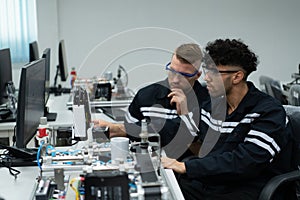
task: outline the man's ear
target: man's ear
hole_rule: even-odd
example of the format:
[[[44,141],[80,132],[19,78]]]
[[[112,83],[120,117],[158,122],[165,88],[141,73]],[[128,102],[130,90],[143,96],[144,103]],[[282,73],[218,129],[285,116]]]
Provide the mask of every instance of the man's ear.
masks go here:
[[[237,71],[233,77],[233,83],[236,84],[237,84],[244,80],[245,74],[243,71],[238,71],[238,73]]]
[[[199,79],[202,73],[201,71],[197,71],[199,72],[195,75],[197,80],[198,79]]]

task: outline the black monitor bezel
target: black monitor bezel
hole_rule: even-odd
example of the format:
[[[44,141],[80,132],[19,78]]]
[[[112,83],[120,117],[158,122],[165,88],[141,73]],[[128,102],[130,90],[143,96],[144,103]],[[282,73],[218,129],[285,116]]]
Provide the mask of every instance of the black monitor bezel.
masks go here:
[[[58,60],[59,64],[58,65],[60,77],[62,82],[66,81],[68,77],[68,70],[67,59],[65,46],[65,42],[64,40],[60,40],[58,50]]]
[[[45,59],[41,59],[37,60],[25,65],[21,70],[18,99],[17,113],[16,126],[16,148],[26,148],[27,145],[34,136],[39,125],[40,117],[44,116],[45,80]],[[34,92],[33,97],[34,95],[34,103],[28,101],[28,95],[31,95],[31,92]],[[33,121],[33,125],[28,129],[29,124],[29,120]],[[33,76],[35,76],[39,79],[34,81]],[[36,75],[33,75],[35,71]],[[35,85],[35,87],[32,86]]]
[[[30,42],[29,45],[29,62],[31,62],[39,59],[40,58],[39,56],[39,52],[38,45],[37,41],[32,41],[34,42]]]
[[[43,51],[42,58],[46,59],[45,60],[45,104],[46,104],[49,98],[50,94],[50,77],[51,61],[51,49],[49,48],[47,48]]]
[[[6,87],[7,83],[12,82],[12,66],[10,50],[9,48],[5,48],[0,50],[0,105],[8,102],[8,98],[6,92]]]

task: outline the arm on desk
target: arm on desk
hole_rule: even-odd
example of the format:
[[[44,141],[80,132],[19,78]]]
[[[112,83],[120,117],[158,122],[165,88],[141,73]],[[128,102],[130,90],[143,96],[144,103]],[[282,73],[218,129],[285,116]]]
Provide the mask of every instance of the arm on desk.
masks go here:
[[[162,164],[164,168],[167,168],[171,169],[180,174],[186,173],[186,170],[184,162],[180,162],[175,159],[173,159],[166,157],[162,157],[161,160]]]
[[[93,122],[95,126],[105,127],[105,126],[109,127],[109,135],[110,139],[112,137],[126,137],[127,133],[126,135],[125,127],[123,123],[117,123],[109,122],[102,120],[94,120]]]

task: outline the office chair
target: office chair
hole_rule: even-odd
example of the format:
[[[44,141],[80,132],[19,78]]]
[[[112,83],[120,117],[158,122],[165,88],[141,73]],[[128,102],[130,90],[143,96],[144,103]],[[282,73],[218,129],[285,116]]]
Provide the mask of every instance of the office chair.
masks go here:
[[[265,93],[270,95],[270,96],[274,97],[271,87],[271,83],[275,80],[272,78],[267,76],[261,75],[259,78],[259,83],[261,91]]]
[[[290,87],[288,101],[290,105],[299,106],[300,106],[300,85],[296,84],[294,85],[293,85]]]
[[[291,153],[291,159],[292,165],[295,169],[294,171],[288,172],[274,177],[266,184],[261,193],[259,197],[259,200],[289,199],[288,200],[300,199],[300,167],[299,169],[300,161],[300,107],[288,105],[283,105],[289,118],[292,135],[291,146],[292,144]],[[279,193],[281,198],[279,198]]]
[[[271,88],[273,95],[273,97],[279,101],[281,101],[279,102],[283,105],[287,105],[288,103],[287,97],[288,96],[284,95],[283,91],[280,86],[280,83],[278,81],[274,80],[275,81],[271,82],[270,88]]]
[[[289,104],[288,103],[287,99],[283,93],[280,82],[278,80],[274,80],[273,78],[266,76],[263,75],[259,77],[259,82],[261,91],[271,96],[279,101],[283,105]]]

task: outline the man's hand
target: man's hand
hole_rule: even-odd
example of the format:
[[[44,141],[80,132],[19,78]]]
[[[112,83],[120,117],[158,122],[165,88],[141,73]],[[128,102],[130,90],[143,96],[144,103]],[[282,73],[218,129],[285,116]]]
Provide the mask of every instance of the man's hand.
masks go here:
[[[93,120],[94,126],[96,126],[105,127],[105,126],[109,127],[109,133],[110,131],[109,136],[110,138],[115,137],[120,137],[127,136],[125,129],[125,127],[123,123],[115,123],[109,122],[102,120]]]
[[[187,100],[186,96],[183,91],[183,90],[178,88],[174,88],[170,91],[172,92],[168,94],[168,98],[169,97],[171,98],[170,102],[171,104],[175,103],[176,105],[177,114],[180,115],[184,115],[188,114]]]
[[[96,119],[98,120],[93,120],[92,123],[94,123],[95,126],[103,127],[108,126],[109,126],[113,123],[102,120]]]
[[[162,157],[161,160],[161,162],[164,168],[168,168],[174,170],[176,172],[181,174],[186,173],[186,171],[185,164],[183,162],[179,162],[175,159],[173,159],[166,157]]]

